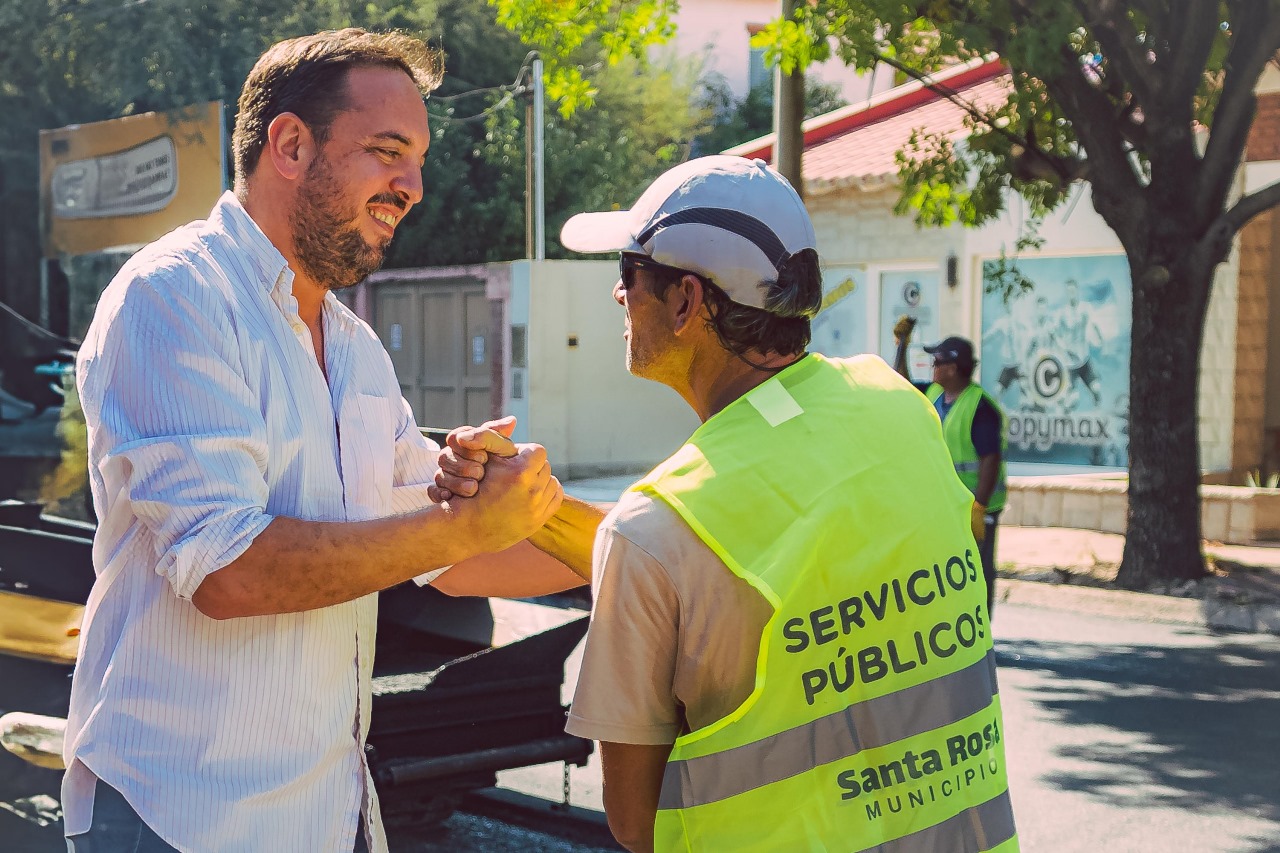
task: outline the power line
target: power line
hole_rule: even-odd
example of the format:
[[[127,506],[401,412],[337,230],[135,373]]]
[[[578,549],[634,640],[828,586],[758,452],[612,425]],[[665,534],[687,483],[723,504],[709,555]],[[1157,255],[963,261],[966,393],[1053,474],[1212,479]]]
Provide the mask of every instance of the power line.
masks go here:
[[[445,96],[433,96],[428,99],[428,103],[433,100],[449,103],[470,96],[494,92],[504,92],[503,97],[493,105],[477,114],[463,117],[428,112],[429,117],[447,123],[467,123],[484,119],[507,106],[516,96],[528,94],[531,90],[532,86],[529,78],[532,70],[532,59],[537,56],[537,51],[530,51],[526,56],[512,84],[478,88],[463,92]]]

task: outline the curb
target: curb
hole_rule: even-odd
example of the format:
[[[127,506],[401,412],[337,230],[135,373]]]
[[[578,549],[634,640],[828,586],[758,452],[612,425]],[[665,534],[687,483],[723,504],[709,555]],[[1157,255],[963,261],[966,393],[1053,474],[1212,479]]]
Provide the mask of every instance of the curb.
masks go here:
[[[1280,635],[1280,604],[1239,604],[1217,599],[1193,599],[1146,593],[1020,580],[1001,577],[997,579],[996,602],[1037,608],[1082,613],[1103,617],[1183,625],[1221,630]]]

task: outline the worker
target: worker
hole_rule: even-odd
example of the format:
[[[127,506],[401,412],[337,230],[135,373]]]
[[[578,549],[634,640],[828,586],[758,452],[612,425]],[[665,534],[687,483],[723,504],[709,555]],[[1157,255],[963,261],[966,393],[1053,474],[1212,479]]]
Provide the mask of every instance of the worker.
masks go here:
[[[715,155],[686,162],[660,177],[630,210],[575,215],[564,227],[561,240],[571,251],[622,253],[614,296],[626,313],[626,363],[631,373],[670,386],[703,421],[688,443],[628,490],[599,527],[592,566],[593,611],[568,731],[601,741],[605,810],[614,835],[631,851],[795,851],[799,850],[1010,851],[1018,849],[1004,761],[1004,738],[992,646],[968,510],[974,499],[956,478],[930,405],[875,355],[835,361],[805,351],[823,293],[814,230],[800,197],[779,173],[761,161]]]
[[[984,577],[987,585],[987,613],[990,618],[994,601],[996,531],[1000,514],[1006,504],[1007,486],[1005,455],[1007,448],[1007,419],[998,402],[972,379],[977,364],[972,343],[963,337],[951,336],[923,349],[932,356],[932,382],[917,384],[933,405],[943,425],[943,435],[957,474],[972,494],[971,519],[972,532],[979,546]]]

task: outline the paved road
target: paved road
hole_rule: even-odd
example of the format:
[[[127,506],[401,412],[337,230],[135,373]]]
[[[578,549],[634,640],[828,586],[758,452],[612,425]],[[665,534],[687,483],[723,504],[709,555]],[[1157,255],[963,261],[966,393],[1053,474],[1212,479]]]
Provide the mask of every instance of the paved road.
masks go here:
[[[603,847],[521,827],[486,816],[458,813],[448,819],[444,824],[428,833],[397,833],[389,837],[390,853],[614,853],[622,848],[611,846]]]
[[[1170,851],[1280,853],[1280,637],[1244,634],[1211,634],[1203,630],[1013,607],[995,611],[1013,801],[1024,850],[1069,853],[1089,851]]]

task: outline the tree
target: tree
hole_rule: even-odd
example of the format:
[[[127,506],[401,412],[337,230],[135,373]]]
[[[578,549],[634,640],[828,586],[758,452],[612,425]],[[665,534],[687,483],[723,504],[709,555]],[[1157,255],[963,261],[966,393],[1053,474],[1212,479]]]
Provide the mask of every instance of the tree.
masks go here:
[[[741,99],[735,99],[722,77],[713,76],[704,79],[700,102],[714,114],[712,129],[696,140],[696,151],[702,154],[717,153],[767,134],[772,130],[773,112],[773,84],[763,83],[754,87]],[[838,85],[806,79],[804,115],[806,119],[821,115],[847,105]]]
[[[388,256],[388,266],[463,264],[516,258],[524,256],[524,104],[510,92],[527,51],[516,36],[498,25],[484,0],[375,0],[355,5],[329,0],[300,4],[283,0],[221,0],[217,3],[165,0],[125,3],[112,0],[7,0],[0,4],[0,26],[7,38],[0,55],[0,191],[0,297],[30,317],[35,314],[39,265],[37,130],[217,100],[226,102],[230,121],[244,79],[260,52],[277,40],[326,29],[357,25],[376,30],[399,29],[425,37],[446,52],[446,74],[441,87],[427,102],[433,137],[424,172],[426,195],[405,220]],[[652,74],[624,60],[600,71],[599,111],[550,118],[546,130],[547,151],[575,152],[573,157],[548,157],[548,233],[571,213],[632,194],[687,151],[690,139],[705,130],[709,116],[691,103],[697,68],[671,61]],[[580,46],[583,57],[595,55],[591,40]],[[555,240],[548,243],[552,255],[562,252]]]
[[[0,59],[0,171],[0,246],[7,248],[0,273],[5,282],[2,297],[31,315],[39,276],[40,242],[36,212],[39,208],[38,130],[223,100],[232,115],[240,88],[254,61],[267,46],[280,39],[334,27],[357,25],[378,29],[396,28],[430,34],[437,4],[429,1],[406,7],[392,0],[372,0],[351,14],[336,0],[302,4],[285,0],[222,0],[216,4],[169,0],[120,3],[103,0],[8,0],[0,5],[0,29],[6,36]]]
[[[1157,578],[1198,578],[1204,573],[1200,536],[1197,388],[1204,322],[1215,268],[1227,258],[1235,236],[1250,219],[1280,203],[1280,183],[1234,198],[1234,182],[1256,109],[1255,85],[1280,47],[1280,0],[1051,0],[921,0],[813,0],[799,5],[795,19],[775,22],[757,37],[771,59],[786,68],[837,55],[849,65],[867,69],[883,61],[917,80],[951,62],[998,54],[1011,73],[1009,100],[990,111],[970,108],[971,135],[964,147],[925,137],[902,158],[902,198],[922,224],[981,224],[1000,214],[1011,192],[1021,194],[1040,215],[1063,202],[1074,182],[1088,182],[1095,208],[1117,235],[1127,255],[1133,283],[1128,536],[1118,580],[1138,588]],[[522,0],[524,19],[535,20],[553,5],[556,18],[586,29],[629,14],[632,4],[558,0]],[[678,2],[655,0],[639,4],[650,30],[659,33]]]

